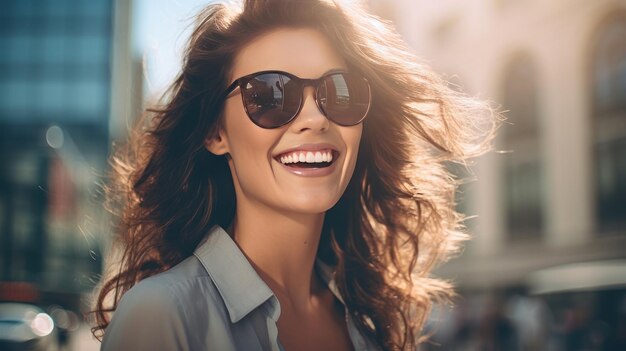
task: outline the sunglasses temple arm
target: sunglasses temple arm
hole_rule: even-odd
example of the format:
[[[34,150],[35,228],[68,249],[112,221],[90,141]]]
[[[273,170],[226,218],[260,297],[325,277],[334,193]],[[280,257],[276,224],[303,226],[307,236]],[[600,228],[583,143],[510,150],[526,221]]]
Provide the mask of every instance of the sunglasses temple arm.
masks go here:
[[[236,95],[240,90],[240,88],[238,84],[232,91],[225,96],[225,99],[227,99],[231,97]]]

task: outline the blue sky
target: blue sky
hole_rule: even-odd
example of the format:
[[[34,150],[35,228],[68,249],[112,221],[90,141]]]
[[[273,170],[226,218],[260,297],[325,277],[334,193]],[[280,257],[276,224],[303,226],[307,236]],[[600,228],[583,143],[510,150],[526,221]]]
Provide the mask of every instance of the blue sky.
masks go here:
[[[133,12],[133,46],[136,53],[144,56],[146,83],[144,93],[150,96],[159,95],[169,84],[180,70],[182,51],[191,31],[194,16],[198,11],[211,2],[211,0],[135,0]]]

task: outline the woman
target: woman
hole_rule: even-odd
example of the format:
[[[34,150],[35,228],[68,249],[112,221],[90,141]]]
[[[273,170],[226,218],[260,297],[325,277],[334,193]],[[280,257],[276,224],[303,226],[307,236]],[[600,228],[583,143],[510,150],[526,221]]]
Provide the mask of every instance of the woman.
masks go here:
[[[104,282],[97,301],[95,332],[104,332],[103,350],[342,350],[415,349],[432,301],[451,292],[447,283],[428,277],[430,267],[456,250],[464,236],[460,230],[460,217],[454,210],[454,183],[443,162],[458,162],[481,152],[486,142],[475,141],[477,120],[486,109],[450,90],[410,54],[394,31],[360,9],[320,0],[248,0],[240,8],[211,4],[200,15],[185,55],[182,72],[172,86],[161,109],[154,109],[150,124],[136,128],[129,150],[114,157],[117,185],[109,191],[116,207],[122,206],[118,242],[122,254],[113,277]]]

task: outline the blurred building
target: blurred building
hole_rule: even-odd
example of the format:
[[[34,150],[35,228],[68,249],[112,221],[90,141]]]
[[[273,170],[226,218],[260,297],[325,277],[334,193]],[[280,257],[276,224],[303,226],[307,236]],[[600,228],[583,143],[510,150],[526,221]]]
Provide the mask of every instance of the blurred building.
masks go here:
[[[54,303],[78,311],[80,294],[89,291],[97,282],[102,263],[102,233],[109,230],[103,207],[102,186],[105,180],[111,135],[119,135],[123,123],[118,120],[129,110],[132,80],[128,33],[130,17],[130,2],[109,0],[52,1],[38,0],[4,1],[0,13],[0,282],[31,282],[40,292],[37,303],[44,305]],[[16,296],[4,290],[3,296]]]
[[[473,170],[478,180],[463,187],[460,196],[461,206],[468,215],[478,215],[477,219],[468,221],[473,237],[462,256],[441,267],[440,274],[455,281],[465,296],[474,296],[471,292],[499,292],[510,297],[513,291],[532,293],[562,292],[575,289],[614,295],[585,295],[592,312],[626,314],[626,175],[626,0],[560,0],[550,1],[490,0],[442,1],[412,0],[381,1],[373,0],[369,3],[380,16],[393,22],[417,55],[427,60],[452,83],[470,94],[491,100],[500,106],[508,120],[499,131],[496,143],[497,150],[477,160]]]
[[[496,144],[497,152],[480,159],[474,169],[479,181],[466,188],[465,199],[469,214],[480,216],[472,228],[475,236],[462,259],[448,266],[447,271],[466,285],[487,286],[512,284],[525,278],[528,273],[542,267],[573,262],[626,257],[626,105],[626,2],[613,0],[590,1],[517,1],[513,0],[431,1],[398,0],[385,11],[395,19],[401,33],[420,56],[430,61],[437,71],[445,73],[448,79],[471,94],[492,100],[502,106],[508,121],[501,129]]]

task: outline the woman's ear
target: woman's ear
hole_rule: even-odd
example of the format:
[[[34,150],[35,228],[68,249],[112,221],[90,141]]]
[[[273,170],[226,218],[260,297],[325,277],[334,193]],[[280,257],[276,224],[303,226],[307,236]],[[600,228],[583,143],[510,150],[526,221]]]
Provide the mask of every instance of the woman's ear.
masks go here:
[[[222,129],[219,130],[206,138],[204,144],[206,149],[210,152],[215,155],[223,155],[229,153],[229,149],[226,136]]]

